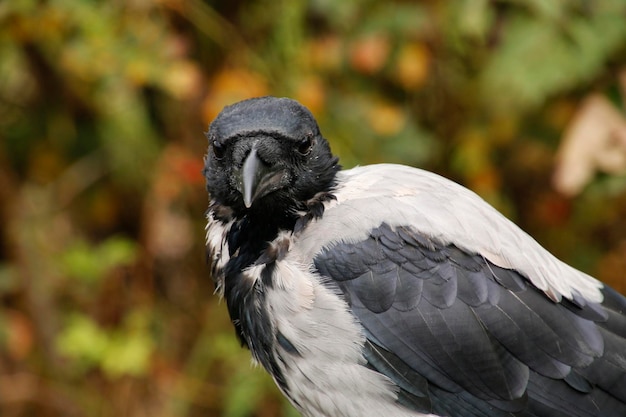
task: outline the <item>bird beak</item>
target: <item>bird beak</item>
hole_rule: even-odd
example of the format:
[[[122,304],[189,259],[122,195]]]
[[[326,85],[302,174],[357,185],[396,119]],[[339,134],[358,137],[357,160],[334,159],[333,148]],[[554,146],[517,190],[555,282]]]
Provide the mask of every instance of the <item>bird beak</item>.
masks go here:
[[[283,171],[274,169],[262,161],[259,157],[255,146],[254,145],[237,174],[237,189],[242,195],[246,208],[250,208],[253,202],[257,199],[279,188],[280,181],[283,176]]]

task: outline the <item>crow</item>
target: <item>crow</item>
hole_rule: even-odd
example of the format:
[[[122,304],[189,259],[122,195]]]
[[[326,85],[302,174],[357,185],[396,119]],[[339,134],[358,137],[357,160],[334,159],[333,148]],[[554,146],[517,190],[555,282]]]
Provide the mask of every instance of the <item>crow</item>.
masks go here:
[[[210,200],[207,216],[207,257],[217,293],[224,298],[238,338],[273,378],[281,391],[305,417],[386,417],[431,416],[467,417],[626,416],[626,298],[596,279],[561,262],[472,191],[433,173],[401,165],[381,164],[342,170],[309,109],[288,98],[261,97],[245,100],[224,108],[209,126],[204,172]]]

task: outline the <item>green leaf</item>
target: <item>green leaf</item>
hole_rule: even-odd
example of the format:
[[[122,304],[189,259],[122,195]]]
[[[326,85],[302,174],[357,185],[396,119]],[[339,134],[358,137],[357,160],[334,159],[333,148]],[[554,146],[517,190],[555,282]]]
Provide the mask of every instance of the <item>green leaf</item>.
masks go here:
[[[72,278],[77,279],[89,284],[97,283],[104,277],[107,272],[116,267],[128,265],[135,261],[137,249],[135,242],[127,238],[119,236],[114,236],[106,240],[99,245],[95,246],[90,245],[83,241],[77,241],[61,255],[61,267],[63,272],[68,276]]]
[[[84,242],[81,241],[65,251],[61,258],[62,267],[65,274],[70,277],[89,283],[94,283],[99,281],[102,277],[105,271],[104,265],[100,261],[94,250]]]
[[[257,408],[261,400],[267,391],[274,388],[269,376],[260,369],[252,369],[248,368],[237,373],[229,382],[229,387],[225,400],[223,417],[245,417],[251,415],[253,411]]]
[[[518,15],[511,19],[505,29],[503,41],[487,64],[479,81],[489,108],[507,111],[526,109],[538,106],[548,97],[592,78],[618,48],[626,46],[626,26],[623,19],[624,6],[614,8],[599,8],[588,17],[570,16],[559,25],[549,19],[539,19],[533,16]]]
[[[131,264],[135,261],[137,253],[137,246],[135,241],[121,236],[115,236],[108,239],[101,244],[97,251],[100,258],[105,265],[110,268]]]
[[[108,335],[90,318],[82,314],[76,313],[69,320],[56,339],[56,348],[60,354],[74,360],[72,364],[84,371],[96,366],[100,363],[104,354],[108,347]]]
[[[117,377],[125,375],[138,376],[145,374],[149,367],[151,355],[154,349],[154,343],[150,336],[144,331],[137,331],[135,332],[125,332],[119,333],[110,338],[109,342],[102,358],[101,365],[104,372],[111,377]]]

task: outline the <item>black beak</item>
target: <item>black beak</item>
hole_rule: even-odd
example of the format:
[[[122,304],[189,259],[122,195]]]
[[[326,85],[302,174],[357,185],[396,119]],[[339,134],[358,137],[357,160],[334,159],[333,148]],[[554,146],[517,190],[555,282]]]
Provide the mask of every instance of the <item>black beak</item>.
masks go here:
[[[246,208],[250,208],[254,201],[262,197],[279,188],[284,175],[284,171],[272,167],[268,165],[259,158],[255,145],[251,150],[237,174],[237,189],[242,195]]]

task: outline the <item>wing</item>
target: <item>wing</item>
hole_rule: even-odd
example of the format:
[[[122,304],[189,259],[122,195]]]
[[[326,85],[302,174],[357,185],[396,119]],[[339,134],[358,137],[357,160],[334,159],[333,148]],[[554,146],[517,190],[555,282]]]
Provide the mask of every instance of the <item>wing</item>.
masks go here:
[[[300,250],[307,256],[318,253],[323,247],[338,241],[359,241],[365,239],[370,231],[384,222],[394,226],[411,226],[423,234],[445,244],[452,244],[470,254],[479,254],[493,264],[503,268],[516,270],[535,286],[555,301],[579,297],[598,302],[602,301],[602,283],[558,260],[528,235],[470,190],[430,172],[398,165],[383,164],[356,168],[340,172],[338,186],[334,194],[337,200],[326,205],[323,221],[308,228],[300,239]]]
[[[590,302],[581,296],[554,302],[516,270],[499,267],[478,253],[473,253],[419,232],[410,226],[393,226],[383,223],[357,240],[334,242],[316,254],[313,262],[320,274],[330,278],[340,289],[355,315],[363,326],[367,337],[365,353],[369,366],[386,375],[400,387],[399,401],[418,411],[452,416],[626,416],[626,298],[608,289],[604,289],[604,304]]]

